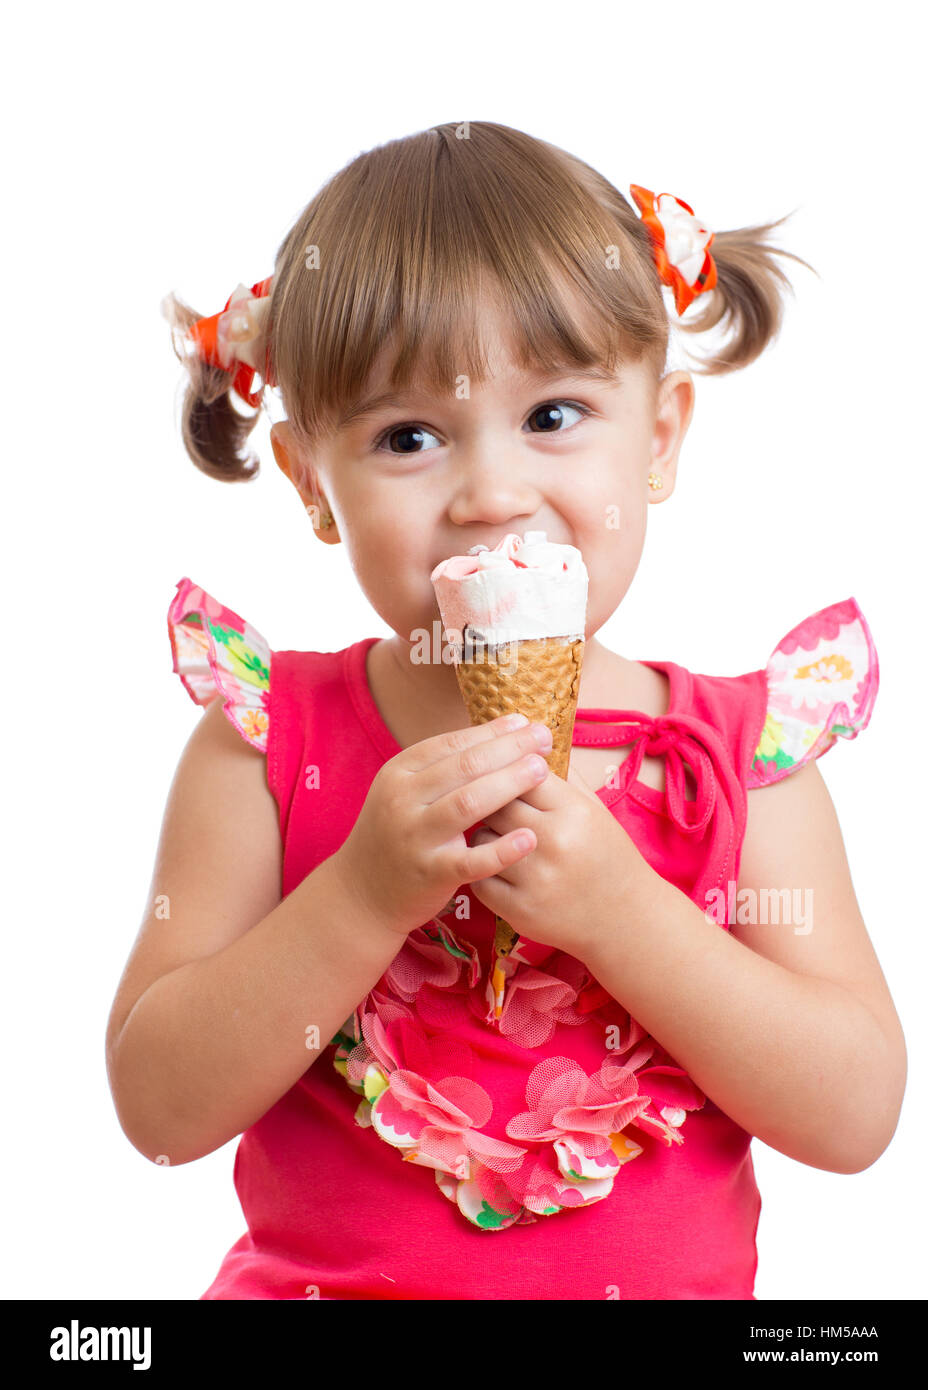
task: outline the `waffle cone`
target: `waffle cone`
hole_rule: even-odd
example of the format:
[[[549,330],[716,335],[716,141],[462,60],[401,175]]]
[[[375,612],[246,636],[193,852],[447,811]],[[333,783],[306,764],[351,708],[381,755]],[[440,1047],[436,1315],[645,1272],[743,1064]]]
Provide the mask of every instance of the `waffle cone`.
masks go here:
[[[475,660],[457,662],[455,668],[458,682],[472,724],[479,725],[509,713],[521,712],[532,721],[544,723],[552,732],[552,748],[546,759],[550,770],[563,779],[567,778],[578,698],[584,646],[583,638],[569,641],[561,636],[520,641],[488,648]],[[519,936],[509,924],[496,916],[496,955],[508,955]]]

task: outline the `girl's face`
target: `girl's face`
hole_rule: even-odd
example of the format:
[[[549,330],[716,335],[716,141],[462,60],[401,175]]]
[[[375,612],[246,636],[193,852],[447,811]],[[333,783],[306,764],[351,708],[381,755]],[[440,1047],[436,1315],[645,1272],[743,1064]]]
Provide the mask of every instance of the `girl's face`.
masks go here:
[[[278,463],[294,481],[306,507],[329,508],[337,525],[316,532],[323,540],[344,542],[357,578],[372,606],[403,641],[413,644],[440,616],[429,574],[438,563],[479,543],[492,548],[506,533],[543,529],[551,542],[572,544],[580,550],[589,573],[587,642],[619,606],[635,573],[644,543],[647,505],[664,500],[673,489],[677,457],[693,411],[694,393],[691,374],[677,371],[662,379],[654,404],[644,366],[623,366],[613,376],[535,375],[514,366],[502,321],[488,302],[483,319],[491,367],[484,385],[464,383],[450,398],[411,391],[400,399],[383,402],[348,422],[309,458],[298,453],[288,424],[274,425],[271,438]],[[383,353],[367,386],[369,398],[387,391],[386,357]],[[662,476],[661,490],[649,487],[649,472]]]

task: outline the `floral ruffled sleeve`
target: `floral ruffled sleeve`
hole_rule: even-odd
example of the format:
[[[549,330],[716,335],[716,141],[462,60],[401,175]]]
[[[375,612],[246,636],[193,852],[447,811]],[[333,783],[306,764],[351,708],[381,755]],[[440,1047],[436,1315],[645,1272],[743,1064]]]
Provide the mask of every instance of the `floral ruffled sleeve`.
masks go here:
[[[270,672],[271,650],[265,638],[237,614],[223,605],[187,578],[179,580],[168,614],[168,626],[175,670],[194,702],[203,707],[221,695],[225,715],[248,743],[266,754],[269,722]]]
[[[855,599],[851,598],[820,610],[793,628],[777,645],[767,663],[767,712],[746,784],[748,790],[776,782],[825,753],[840,737],[852,739],[869,723],[879,684],[878,658],[870,629]]]

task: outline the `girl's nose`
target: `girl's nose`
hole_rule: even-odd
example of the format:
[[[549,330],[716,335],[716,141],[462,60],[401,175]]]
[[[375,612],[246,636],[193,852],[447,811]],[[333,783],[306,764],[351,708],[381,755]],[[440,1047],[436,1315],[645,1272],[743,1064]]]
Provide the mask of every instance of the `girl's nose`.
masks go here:
[[[457,525],[479,522],[499,526],[518,518],[531,518],[537,513],[543,499],[525,469],[503,447],[495,451],[492,446],[479,451],[475,449],[460,459],[460,470],[456,475],[453,496],[449,505],[449,518]]]

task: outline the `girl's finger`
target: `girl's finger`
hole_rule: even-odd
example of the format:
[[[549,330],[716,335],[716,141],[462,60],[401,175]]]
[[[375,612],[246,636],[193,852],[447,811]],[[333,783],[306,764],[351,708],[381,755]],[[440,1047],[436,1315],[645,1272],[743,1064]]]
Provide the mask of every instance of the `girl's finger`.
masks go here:
[[[531,792],[525,792],[494,812],[483,817],[483,825],[501,836],[522,827],[532,830],[537,836],[541,821],[542,813],[530,801]]]
[[[449,793],[482,776],[511,764],[521,757],[534,753],[545,758],[551,751],[550,732],[545,728],[546,743],[539,744],[535,731],[541,731],[541,725],[528,723],[518,729],[502,732],[497,738],[485,740],[448,753],[419,771],[417,775],[417,795],[424,804],[432,804]]]
[[[410,746],[396,755],[396,760],[407,771],[416,772],[449,755],[508,734],[514,729],[523,727],[529,722],[521,715],[506,715],[482,724],[468,726],[428,738]]]
[[[525,803],[526,807],[533,808],[538,812],[552,811],[564,805],[564,799],[567,792],[567,782],[552,772],[550,775],[525,790],[518,793],[518,797]]]
[[[495,882],[504,882],[513,886],[517,883],[521,864],[529,855],[524,855],[519,859],[498,870],[492,877]],[[505,838],[506,832],[497,833],[491,829],[481,827],[475,832],[470,841],[472,846],[491,845]],[[515,834],[520,830],[525,831],[527,827],[518,824],[507,828]]]
[[[531,753],[516,761],[458,786],[425,808],[425,824],[433,843],[443,843],[474,826],[523,794],[530,792],[551,775],[544,759],[536,753]]]
[[[500,873],[526,857],[537,846],[534,834],[528,830],[520,829],[504,836],[494,836],[491,840],[478,844],[464,851],[461,883],[475,882]],[[485,832],[477,831],[474,838],[482,837]],[[524,844],[519,843],[524,836]]]

